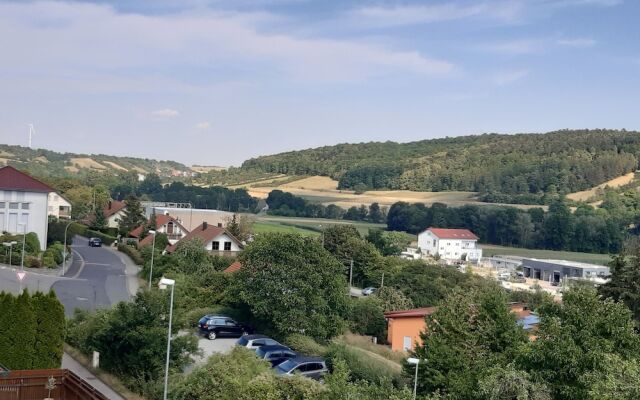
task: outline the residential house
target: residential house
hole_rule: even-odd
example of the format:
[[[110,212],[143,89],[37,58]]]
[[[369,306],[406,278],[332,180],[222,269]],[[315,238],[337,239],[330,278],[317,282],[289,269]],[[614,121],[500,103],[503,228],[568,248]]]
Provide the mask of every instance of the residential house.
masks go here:
[[[420,335],[427,327],[426,322],[426,317],[437,311],[437,307],[428,307],[424,308],[386,312],[384,315],[388,325],[388,329],[387,340],[390,345],[392,350],[399,351],[409,351],[414,350],[416,345],[420,345],[422,343]],[[524,303],[510,303],[511,312],[515,314],[517,323],[525,329],[529,334],[530,339],[535,340],[534,332],[537,328],[539,321],[538,316],[530,311]]]
[[[104,207],[103,212],[105,219],[107,227],[112,228],[119,228],[119,221],[124,215],[124,211],[126,207],[126,201],[109,201],[107,205]]]
[[[205,249],[210,252],[217,255],[235,255],[243,249],[243,244],[224,228],[216,226],[211,226],[206,222],[203,223],[190,232],[175,244],[167,247],[167,251],[170,253],[176,249],[180,242],[191,240],[197,238],[202,242]]]
[[[387,340],[390,345],[392,350],[399,351],[408,351],[413,350],[416,344],[421,344],[420,333],[425,330],[426,326],[425,318],[437,310],[437,307],[420,308],[407,310],[391,311],[384,314],[385,318],[388,323],[388,331]]]
[[[0,232],[7,232],[13,234],[20,234],[34,232],[39,239],[41,250],[45,251],[47,242],[49,193],[54,192],[54,189],[42,182],[10,166],[0,167]]]
[[[181,239],[188,234],[187,230],[178,220],[171,216],[166,214],[156,215],[156,224],[155,231],[158,233],[162,233],[166,235],[170,245],[177,243]],[[140,239],[145,227],[141,225],[130,232],[128,236],[135,239]],[[148,235],[148,236],[139,241],[139,246],[142,247],[148,242],[151,244],[147,238],[150,236],[152,241],[152,235]]]
[[[71,219],[71,212],[72,206],[70,202],[63,196],[56,192],[52,192],[48,194],[48,216],[54,217],[58,219]]]
[[[468,261],[478,263],[482,257],[482,250],[477,245],[478,237],[470,231],[466,229],[429,228],[418,235],[418,246],[423,253],[448,261]]]
[[[167,213],[180,221],[183,226],[190,232],[199,224],[206,221],[210,226],[226,227],[227,223],[232,219],[234,213],[219,210],[191,208],[189,203],[173,203],[151,202],[141,202],[146,217],[150,218],[151,214],[155,213],[157,215]]]
[[[242,267],[241,263],[239,261],[235,261],[225,269],[224,268],[223,273],[233,273],[239,271]]]

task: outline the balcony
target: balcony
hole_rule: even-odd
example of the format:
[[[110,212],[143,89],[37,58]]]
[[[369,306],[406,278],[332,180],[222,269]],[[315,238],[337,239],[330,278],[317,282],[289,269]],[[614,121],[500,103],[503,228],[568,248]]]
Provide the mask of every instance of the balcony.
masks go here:
[[[44,387],[51,376],[55,381],[55,389],[51,390],[51,398],[55,400],[108,400],[108,398],[94,388],[74,373],[65,369],[51,369],[47,370],[27,370],[4,372],[0,375],[0,400],[22,400],[43,399],[48,397],[49,391]]]

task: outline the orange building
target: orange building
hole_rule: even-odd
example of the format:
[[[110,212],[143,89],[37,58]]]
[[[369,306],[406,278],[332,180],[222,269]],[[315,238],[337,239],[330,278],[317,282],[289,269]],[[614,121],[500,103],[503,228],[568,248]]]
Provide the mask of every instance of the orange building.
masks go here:
[[[392,311],[384,314],[388,322],[388,335],[387,340],[393,350],[400,351],[406,351],[413,350],[416,343],[421,344],[420,333],[425,330],[426,326],[425,317],[436,311],[437,307],[427,307],[408,310]]]
[[[426,316],[430,315],[436,311],[438,307],[427,307],[407,310],[391,311],[384,314],[388,322],[388,333],[387,340],[390,345],[392,350],[399,351],[410,351],[414,349],[416,344],[421,345],[420,333],[426,329]],[[518,322],[528,333],[531,340],[535,340],[535,334],[539,320],[538,316],[532,313],[524,303],[510,303],[510,309],[515,315]]]

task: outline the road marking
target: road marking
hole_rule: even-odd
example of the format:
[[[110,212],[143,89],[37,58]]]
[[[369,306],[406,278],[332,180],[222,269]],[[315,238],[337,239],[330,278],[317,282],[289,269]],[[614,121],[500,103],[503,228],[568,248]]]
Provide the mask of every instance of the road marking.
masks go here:
[[[72,278],[76,279],[81,273],[84,267],[85,263],[84,258],[79,252],[74,249],[72,249],[72,252],[76,253],[78,256],[81,262],[81,265],[78,271]]]
[[[111,266],[111,264],[105,263],[86,262],[83,264],[88,265],[106,266]]]
[[[88,301],[88,298],[81,297],[77,297],[75,298],[79,301]]]

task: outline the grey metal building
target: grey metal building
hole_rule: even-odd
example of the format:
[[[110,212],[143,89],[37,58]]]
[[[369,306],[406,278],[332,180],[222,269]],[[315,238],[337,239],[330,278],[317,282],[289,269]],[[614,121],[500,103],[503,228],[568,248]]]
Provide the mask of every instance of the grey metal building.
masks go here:
[[[524,258],[522,258],[522,262],[523,272],[526,278],[530,278],[537,279],[549,282],[559,282],[563,279],[567,278],[582,279],[605,278],[610,274],[609,267],[598,265],[562,260]]]

